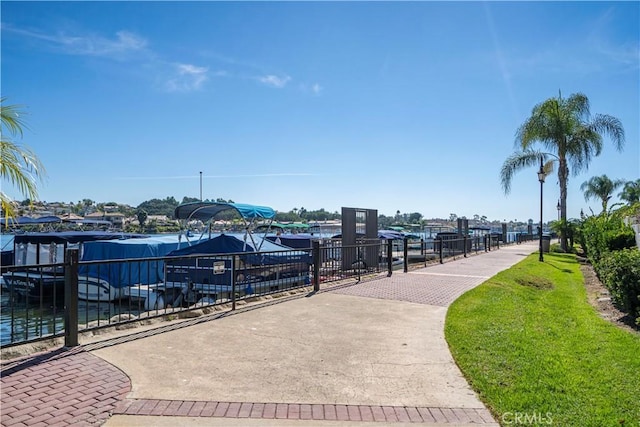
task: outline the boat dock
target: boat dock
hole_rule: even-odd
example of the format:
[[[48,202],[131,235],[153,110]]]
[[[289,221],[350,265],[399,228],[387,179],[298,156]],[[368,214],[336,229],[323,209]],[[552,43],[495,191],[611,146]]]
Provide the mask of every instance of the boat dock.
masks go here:
[[[305,291],[244,304],[235,311],[221,311],[197,318],[152,324],[132,329],[114,330],[81,341],[80,347],[55,349],[1,363],[1,421],[2,426],[97,425],[109,426],[314,426],[425,425],[492,426],[499,425],[469,386],[453,360],[444,337],[444,322],[448,306],[459,296],[537,250],[537,242],[528,242],[410,271],[348,284],[327,284],[318,292]]]

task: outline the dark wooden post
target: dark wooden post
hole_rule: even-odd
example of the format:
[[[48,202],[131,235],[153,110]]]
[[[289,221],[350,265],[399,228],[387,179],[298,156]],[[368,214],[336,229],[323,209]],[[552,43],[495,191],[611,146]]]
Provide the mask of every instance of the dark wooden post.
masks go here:
[[[65,253],[65,311],[64,316],[65,338],[65,347],[74,347],[79,345],[78,340],[78,273],[79,249],[68,249]]]

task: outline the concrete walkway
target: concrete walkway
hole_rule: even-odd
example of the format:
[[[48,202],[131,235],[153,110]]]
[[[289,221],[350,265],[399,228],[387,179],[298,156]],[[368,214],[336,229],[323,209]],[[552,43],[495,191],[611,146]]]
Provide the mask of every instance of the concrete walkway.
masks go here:
[[[205,318],[143,330],[129,330],[129,334],[108,337],[72,350],[60,350],[2,364],[2,425],[44,425],[169,426],[180,425],[207,426],[359,426],[392,424],[498,425],[465,381],[451,356],[444,338],[444,321],[448,305],[465,292],[538,249],[536,243],[510,246],[433,266],[347,286],[326,287],[318,294],[280,299]]]

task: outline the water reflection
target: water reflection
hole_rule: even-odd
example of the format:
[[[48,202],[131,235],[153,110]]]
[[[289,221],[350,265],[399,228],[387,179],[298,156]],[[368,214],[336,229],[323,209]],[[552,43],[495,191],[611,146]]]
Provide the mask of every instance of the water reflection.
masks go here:
[[[64,308],[62,304],[55,305],[50,302],[44,301],[40,304],[29,304],[22,300],[12,299],[6,291],[0,294],[0,345],[4,345],[26,341],[41,337],[64,333]],[[90,327],[104,326],[109,324],[109,319],[120,314],[129,313],[138,315],[139,311],[128,302],[98,302],[78,301],[78,321],[80,330]]]

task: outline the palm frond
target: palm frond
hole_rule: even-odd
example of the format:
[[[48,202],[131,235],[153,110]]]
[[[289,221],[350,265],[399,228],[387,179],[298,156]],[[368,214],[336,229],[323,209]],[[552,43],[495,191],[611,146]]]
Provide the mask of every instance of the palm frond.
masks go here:
[[[511,154],[505,161],[502,166],[500,174],[501,183],[505,194],[509,194],[511,187],[511,182],[515,173],[527,167],[536,166],[539,162],[541,157],[546,158],[545,152],[543,153],[532,151],[519,151]]]
[[[623,185],[625,181],[620,179],[612,180],[606,175],[602,175],[600,176],[595,176],[582,183],[580,187],[584,194],[585,200],[594,199],[600,199],[602,203],[603,212],[606,212],[608,202],[611,198],[615,190]]]
[[[18,189],[19,191],[30,199],[34,200],[38,199],[37,180],[43,180],[46,175],[46,171],[43,164],[38,158],[29,148],[18,145],[11,141],[3,138],[0,142],[0,176],[8,181]]]
[[[623,191],[617,196],[626,201],[627,203],[632,204],[640,201],[640,179],[633,181],[629,181],[624,184]]]
[[[567,98],[564,106],[567,112],[574,116],[579,118],[588,120],[590,115],[590,103],[588,97],[582,93],[576,93]]]
[[[625,132],[622,123],[615,117],[604,114],[596,114],[591,122],[590,127],[595,133],[602,134],[608,134],[617,150],[621,152],[624,147],[625,141]]]
[[[12,218],[16,216],[14,208],[12,203],[10,202],[12,201],[4,192],[0,192],[0,203],[1,207],[4,212],[5,216]]]
[[[6,128],[12,136],[23,135],[23,129],[28,129],[25,122],[23,117],[27,114],[23,110],[23,106],[19,105],[3,105],[7,98],[3,96],[0,100],[0,119],[2,126]]]

